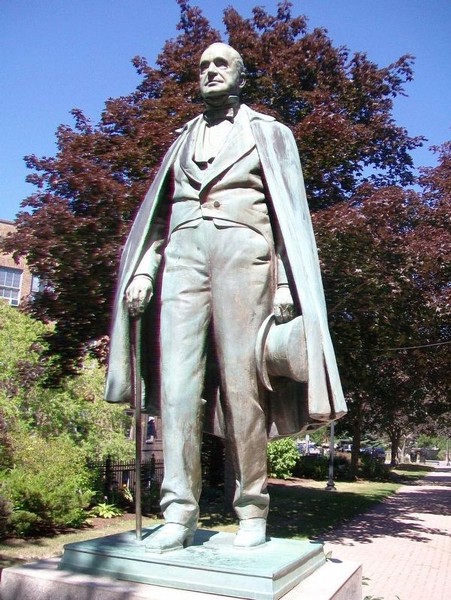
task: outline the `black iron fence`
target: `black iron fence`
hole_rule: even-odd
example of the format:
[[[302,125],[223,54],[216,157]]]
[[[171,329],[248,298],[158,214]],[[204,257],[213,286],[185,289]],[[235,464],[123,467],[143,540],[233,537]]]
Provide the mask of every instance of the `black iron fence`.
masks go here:
[[[122,461],[115,461],[108,457],[105,461],[98,462],[90,461],[89,467],[97,471],[99,482],[99,486],[102,490],[104,496],[110,500],[116,497],[117,493],[129,491],[134,495],[136,484],[136,460]],[[141,483],[143,491],[159,488],[163,478],[163,461],[157,461],[153,455],[149,460],[142,462],[141,469]]]
[[[109,457],[104,461],[89,461],[88,465],[97,476],[96,495],[105,498],[110,503],[116,504],[127,509],[134,506],[136,485],[136,464],[134,459],[125,461],[121,460],[114,460]],[[159,495],[164,472],[164,464],[161,452],[152,453],[149,458],[150,452],[145,452],[141,464],[141,497],[144,510],[154,511],[159,509]],[[223,441],[213,436],[205,436],[202,448],[202,461],[203,465],[202,472],[203,486],[217,490],[224,485],[224,473],[225,457]]]

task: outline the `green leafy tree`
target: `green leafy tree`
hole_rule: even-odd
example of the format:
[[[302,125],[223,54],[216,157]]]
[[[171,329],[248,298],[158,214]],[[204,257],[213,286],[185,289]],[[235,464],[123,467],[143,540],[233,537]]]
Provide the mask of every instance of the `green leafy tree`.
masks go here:
[[[10,427],[19,420],[26,420],[32,416],[28,404],[28,394],[42,374],[45,367],[42,358],[43,346],[40,340],[47,330],[44,324],[34,320],[4,302],[0,302],[0,410],[4,419],[5,427]]]
[[[43,346],[38,340],[48,327],[0,301],[0,537],[10,534],[22,536],[53,532],[59,528],[80,525],[86,516],[85,510],[91,499],[95,473],[88,468],[88,459],[99,460],[109,455],[115,458],[130,457],[133,453],[133,443],[127,436],[131,423],[121,406],[109,405],[103,401],[104,368],[93,359],[86,359],[77,377],[65,377],[58,387],[51,388],[46,385],[46,371],[49,367],[49,360],[44,355]]]
[[[57,155],[50,158],[27,157],[27,166],[34,171],[27,180],[36,185],[37,191],[22,203],[29,211],[19,213],[16,232],[5,242],[4,249],[25,255],[34,271],[40,274],[47,285],[30,306],[31,314],[55,324],[47,336],[50,352],[59,355],[60,374],[78,366],[90,340],[100,338],[107,333],[120,249],[147,186],[180,125],[201,110],[198,88],[197,65],[202,49],[221,38],[198,9],[185,0],[177,0],[180,7],[179,35],[165,44],[154,68],[141,56],[132,60],[142,79],[136,90],[127,96],[107,101],[99,123],[91,124],[79,109],[73,110],[74,127],[63,125],[57,131]],[[307,188],[312,208],[318,208],[349,200],[362,182],[369,180],[376,186],[412,182],[410,150],[420,144],[420,138],[410,138],[404,128],[394,125],[392,114],[393,99],[404,92],[404,86],[412,77],[412,58],[406,55],[390,66],[380,68],[363,53],[351,54],[343,47],[335,48],[325,29],[308,30],[305,16],[293,16],[291,3],[280,2],[275,16],[256,6],[251,19],[244,19],[231,7],[224,12],[225,38],[244,55],[248,69],[248,83],[244,91],[244,100],[254,107],[273,114],[292,128],[299,147],[305,171]]]
[[[133,443],[127,436],[131,423],[122,406],[109,405],[103,401],[103,392],[105,369],[94,360],[86,358],[76,378],[70,377],[63,378],[57,387],[50,387],[46,384],[49,361],[39,340],[48,327],[0,301],[0,427],[0,434],[3,438],[2,451],[3,465],[11,461],[9,435],[15,432],[29,433],[38,432],[43,439],[66,435],[92,459],[100,459],[110,455],[116,458],[130,457],[133,452]]]
[[[109,456],[115,459],[132,458],[134,451],[134,445],[128,434],[131,426],[131,417],[124,412],[124,407],[105,403],[103,395],[105,368],[99,365],[95,359],[86,358],[76,377],[72,376],[65,377],[57,388],[49,388],[44,385],[38,387],[30,401],[34,417],[33,428],[38,428],[42,436],[68,435],[76,445],[83,449],[87,457],[92,460],[102,460]]]

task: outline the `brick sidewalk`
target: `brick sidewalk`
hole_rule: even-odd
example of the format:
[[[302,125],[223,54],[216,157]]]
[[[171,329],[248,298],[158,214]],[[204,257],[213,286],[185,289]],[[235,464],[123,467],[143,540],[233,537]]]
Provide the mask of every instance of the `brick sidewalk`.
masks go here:
[[[368,585],[363,585],[363,597],[387,600],[449,600],[451,596],[451,468],[441,463],[421,481],[414,484],[402,486],[398,492],[368,512],[339,527],[324,537],[326,553],[332,551],[332,558],[360,562],[363,567],[363,577]]]

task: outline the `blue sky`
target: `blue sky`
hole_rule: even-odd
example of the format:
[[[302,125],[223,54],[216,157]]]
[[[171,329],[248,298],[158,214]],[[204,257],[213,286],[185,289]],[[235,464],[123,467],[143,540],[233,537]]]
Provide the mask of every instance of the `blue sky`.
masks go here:
[[[174,0],[2,0],[0,4],[0,86],[0,219],[14,219],[21,201],[36,189],[24,181],[28,171],[23,160],[24,155],[52,156],[56,153],[55,132],[60,123],[73,124],[69,111],[76,106],[97,123],[106,98],[129,94],[140,81],[130,61],[136,55],[143,55],[152,63],[166,40],[175,36],[180,9]],[[293,0],[292,15],[305,14],[309,19],[309,28],[325,26],[335,45],[345,45],[352,51],[365,51],[371,60],[385,67],[405,53],[415,55],[415,80],[407,85],[408,97],[396,99],[394,114],[397,124],[406,127],[411,135],[424,135],[429,139],[424,148],[414,152],[416,166],[433,166],[437,160],[427,147],[450,140],[451,112],[451,2],[447,0]],[[263,6],[272,14],[277,8],[276,0],[191,0],[191,4],[199,6],[212,25],[222,31],[223,9],[232,4],[243,17],[250,17],[254,6]]]

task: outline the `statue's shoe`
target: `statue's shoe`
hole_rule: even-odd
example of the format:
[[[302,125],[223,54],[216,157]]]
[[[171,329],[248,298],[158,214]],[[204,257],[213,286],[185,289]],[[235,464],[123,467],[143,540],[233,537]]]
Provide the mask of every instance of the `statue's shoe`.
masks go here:
[[[166,523],[146,540],[145,548],[147,552],[162,553],[182,549],[193,544],[195,530],[178,523]]]
[[[254,548],[262,545],[266,543],[266,519],[262,518],[253,518],[249,519],[245,519],[240,521],[239,529],[235,537],[233,544],[235,548]]]

